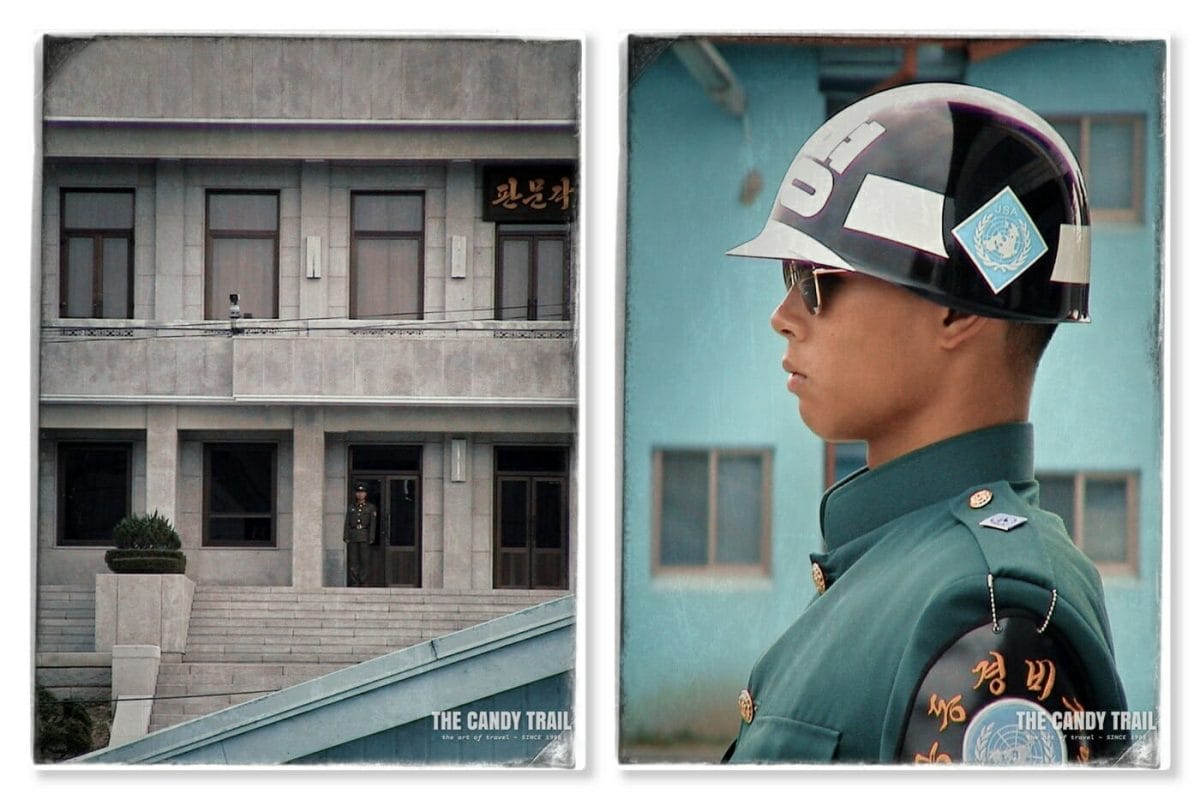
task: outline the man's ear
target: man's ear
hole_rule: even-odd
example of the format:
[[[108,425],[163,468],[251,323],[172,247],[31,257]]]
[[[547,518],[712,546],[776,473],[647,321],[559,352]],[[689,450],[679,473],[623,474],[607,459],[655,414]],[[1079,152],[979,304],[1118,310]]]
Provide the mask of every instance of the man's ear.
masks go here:
[[[983,316],[971,314],[953,309],[946,309],[942,322],[942,329],[939,339],[940,346],[945,350],[954,350],[973,340],[991,327],[995,321]]]

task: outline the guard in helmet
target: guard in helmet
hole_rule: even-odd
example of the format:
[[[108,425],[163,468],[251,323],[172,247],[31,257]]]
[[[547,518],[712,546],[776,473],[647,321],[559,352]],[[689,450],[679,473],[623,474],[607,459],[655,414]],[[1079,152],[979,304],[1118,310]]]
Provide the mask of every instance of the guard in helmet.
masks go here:
[[[1113,725],[1126,704],[1116,668],[1099,576],[1054,515],[1039,508],[1028,411],[1036,366],[1056,323],[1088,321],[1089,221],[1081,172],[1066,144],[1044,120],[1005,96],[961,85],[919,84],[885,91],[857,102],[833,117],[808,139],[789,167],[766,225],[758,236],[729,253],[780,262],[787,294],[770,321],[786,343],[783,367],[805,424],[826,441],[865,440],[868,465],[828,490],[819,508],[824,551],[810,556],[816,598],[756,664],[738,700],[741,730],[726,759],[735,762],[1062,763],[1112,761],[1127,747],[1127,734]]]

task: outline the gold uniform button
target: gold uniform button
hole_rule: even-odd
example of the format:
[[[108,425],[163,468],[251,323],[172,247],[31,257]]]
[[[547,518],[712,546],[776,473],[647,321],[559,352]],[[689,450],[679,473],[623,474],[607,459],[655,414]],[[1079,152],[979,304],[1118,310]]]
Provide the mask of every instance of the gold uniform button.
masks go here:
[[[826,579],[823,571],[819,564],[812,562],[812,579],[818,594],[824,594],[827,587]]]
[[[993,498],[993,493],[987,489],[981,489],[972,494],[968,501],[970,508],[975,509],[979,509],[988,505]]]
[[[748,724],[752,722],[754,715],[754,703],[751,695],[748,689],[744,689],[739,693],[738,700],[739,713],[744,722]]]

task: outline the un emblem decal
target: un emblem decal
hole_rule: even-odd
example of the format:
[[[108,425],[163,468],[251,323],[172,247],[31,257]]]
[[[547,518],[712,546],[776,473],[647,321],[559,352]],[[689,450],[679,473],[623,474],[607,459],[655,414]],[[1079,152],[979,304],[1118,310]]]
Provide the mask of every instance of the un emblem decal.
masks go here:
[[[1053,718],[1044,708],[1030,701],[1015,698],[996,701],[977,713],[964,734],[962,757],[964,763],[987,765],[1055,765],[1067,763],[1067,750],[1064,737],[1053,724]]]
[[[1007,187],[953,229],[952,233],[994,292],[998,293],[1015,280],[1049,250],[1034,222],[1011,189]]]

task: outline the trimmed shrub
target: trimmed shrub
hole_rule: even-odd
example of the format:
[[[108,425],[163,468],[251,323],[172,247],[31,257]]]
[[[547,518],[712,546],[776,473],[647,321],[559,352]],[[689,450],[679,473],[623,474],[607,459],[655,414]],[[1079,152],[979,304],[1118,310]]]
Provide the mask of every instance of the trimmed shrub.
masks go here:
[[[181,541],[170,521],[155,510],[151,515],[126,515],[114,528],[114,541],[117,548],[105,552],[105,562],[113,573],[159,574],[184,574],[186,565],[186,556],[180,551]]]
[[[171,522],[155,510],[151,515],[129,515],[120,520],[114,528],[114,542],[118,550],[160,550],[165,551],[180,550],[181,541]]]

